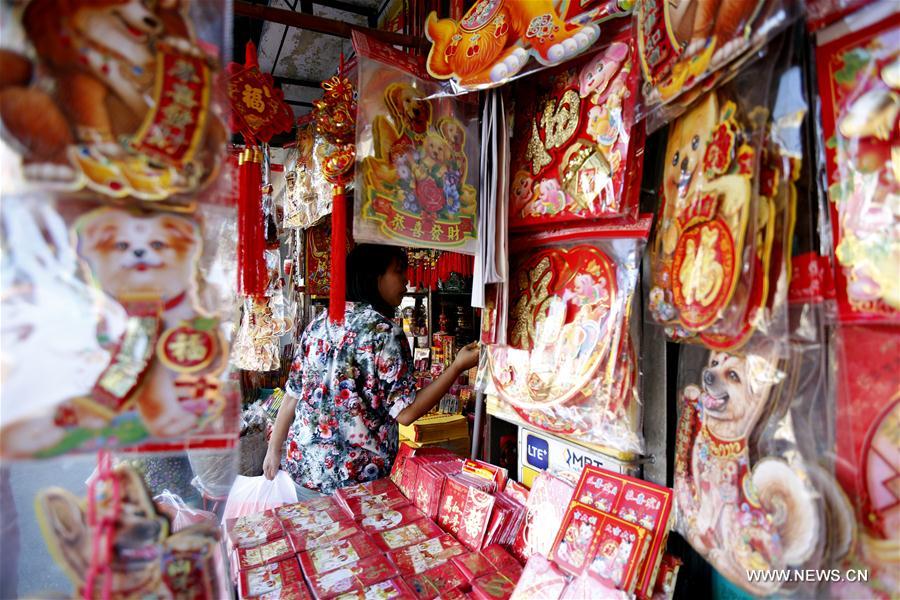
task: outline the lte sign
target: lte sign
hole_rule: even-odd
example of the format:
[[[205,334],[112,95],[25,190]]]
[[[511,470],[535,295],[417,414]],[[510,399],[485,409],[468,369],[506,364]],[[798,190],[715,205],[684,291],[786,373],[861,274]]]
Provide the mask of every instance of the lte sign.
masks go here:
[[[528,464],[539,470],[546,470],[549,464],[549,446],[546,440],[527,434],[527,460]]]

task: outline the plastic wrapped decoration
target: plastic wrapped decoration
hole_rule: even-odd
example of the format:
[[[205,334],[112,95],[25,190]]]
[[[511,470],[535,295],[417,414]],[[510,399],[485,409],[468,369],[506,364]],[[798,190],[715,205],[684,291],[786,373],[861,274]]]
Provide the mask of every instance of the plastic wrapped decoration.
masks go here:
[[[819,555],[825,540],[823,502],[800,452],[790,417],[783,412],[795,398],[793,365],[778,358],[782,350],[759,337],[737,354],[691,347],[683,349],[679,365],[680,413],[676,440],[675,485],[678,513],[676,528],[690,544],[724,576],[754,595],[765,596],[779,591],[784,582],[749,581],[748,571],[823,566]]]
[[[638,101],[640,76],[632,41],[626,36],[578,61],[576,65],[550,71],[528,79],[516,87],[516,123],[512,146],[512,187],[510,203],[510,227],[539,227],[562,222],[635,215],[642,170],[643,125],[635,126],[635,106]]]
[[[228,445],[236,438],[236,425],[226,408],[237,399],[225,378],[229,345],[219,318],[231,307],[220,303],[223,293],[206,293],[216,282],[198,277],[205,241],[210,238],[204,212],[177,213],[133,207],[129,209],[69,201],[54,205],[41,198],[6,197],[3,210],[4,226],[4,348],[16,350],[4,353],[3,412],[0,449],[4,458],[47,458],[67,453],[125,446],[158,450]],[[34,385],[46,377],[48,365],[53,367],[53,385]],[[216,302],[204,307],[200,297]],[[15,400],[28,396],[28,404]]]
[[[179,597],[206,598],[221,597],[220,583],[226,575],[218,550],[219,528],[215,522],[204,521],[176,529],[163,511],[154,504],[139,475],[127,465],[111,466],[111,459],[106,456],[88,482],[87,498],[83,500],[67,489],[56,487],[40,489],[35,500],[38,521],[49,551],[65,572],[76,595],[89,598],[101,596],[117,600],[138,597]],[[36,548],[29,552],[30,559],[40,555]]]
[[[651,218],[645,215],[632,224],[542,234],[520,240],[512,259],[508,344],[488,346],[489,378],[486,393],[498,397],[501,410],[512,412],[517,418],[548,432],[577,438],[580,442],[599,445],[620,453],[642,453],[641,409],[638,397],[638,337],[632,335],[634,294],[638,284],[642,250],[649,232]]]
[[[331,212],[332,195],[331,186],[322,175],[323,162],[333,149],[316,130],[314,120],[299,124],[296,147],[292,152],[294,160],[287,167],[285,174],[285,186],[283,227],[291,229],[310,227]]]
[[[661,209],[651,250],[652,281],[649,298],[649,315],[664,328],[669,339],[693,340],[717,349],[735,348],[746,342],[759,320],[758,315],[767,304],[772,271],[771,256],[776,237],[782,245],[789,234],[792,174],[796,169],[773,140],[768,138],[770,85],[774,61],[759,62],[724,87],[701,96],[691,108],[670,127],[664,160]],[[785,264],[779,259],[776,266]]]
[[[34,187],[62,192],[90,191],[108,198],[134,198],[151,201],[172,200],[187,202],[216,177],[227,138],[226,130],[217,114],[220,100],[213,85],[224,40],[224,10],[211,11],[183,0],[168,0],[146,5],[122,0],[100,2],[77,0],[60,4],[54,0],[33,0],[3,7],[4,43],[0,53],[4,75],[0,98],[0,113],[6,141],[21,155],[23,167],[16,189]]]
[[[458,21],[450,18],[438,18],[435,12],[429,13],[425,25],[426,38],[432,43],[427,62],[428,74],[439,80],[449,80],[455,93],[500,86],[513,78],[535,71],[538,67],[522,71],[532,56],[542,66],[553,66],[574,58],[592,46],[600,36],[602,23],[613,18],[630,15],[634,4],[632,0],[596,0],[556,3],[545,0],[522,2],[515,0],[479,0]]]
[[[836,475],[843,489],[854,504],[859,532],[857,542],[843,567],[868,569],[869,575],[868,584],[845,582],[831,586],[831,594],[839,598],[867,597],[888,598],[894,595],[900,584],[898,569],[900,565],[900,511],[892,485],[897,475],[900,453],[897,433],[900,428],[900,339],[896,325],[839,325],[833,337],[835,369]]]
[[[795,0],[682,0],[676,3],[665,0],[639,0],[636,6],[636,33],[644,79],[644,105],[642,113],[648,120],[647,131],[652,132],[683,110],[695,98],[697,90],[708,90],[738,69],[770,39],[790,24],[799,9],[800,3]]]
[[[438,85],[429,81],[418,59],[354,32],[354,45],[360,57],[359,78],[360,99],[357,126],[357,199],[354,206],[354,236],[356,240],[416,247],[444,249],[473,255],[477,250],[476,187],[479,166],[471,157],[478,157],[478,105],[472,98],[428,98],[439,91]]]
[[[900,68],[900,13],[891,1],[871,5],[846,25],[841,23],[819,34],[820,45],[817,49],[818,80],[822,101],[822,123],[836,262],[834,275],[839,317],[844,322],[882,321],[900,323],[900,282],[896,275],[896,266],[900,260],[900,222],[895,215],[900,192]]]

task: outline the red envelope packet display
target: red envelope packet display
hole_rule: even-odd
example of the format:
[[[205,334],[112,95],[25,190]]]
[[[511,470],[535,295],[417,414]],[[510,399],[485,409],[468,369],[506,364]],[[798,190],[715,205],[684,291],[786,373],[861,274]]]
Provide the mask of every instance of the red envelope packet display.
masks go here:
[[[898,124],[897,97],[900,92],[900,81],[894,74],[897,54],[900,43],[900,21],[895,13],[879,17],[875,7],[870,14],[862,10],[855,20],[868,26],[862,29],[847,22],[835,26],[857,29],[819,46],[815,52],[822,103],[822,121],[835,251],[835,282],[840,319],[845,322],[884,321],[900,323],[900,287],[897,283],[897,266],[900,253],[900,225],[894,209],[900,190],[900,128]]]
[[[349,498],[371,495],[378,495],[386,493],[391,493],[400,491],[397,485],[389,478],[380,479],[340,488],[335,492],[334,497],[339,504],[344,505]]]
[[[299,581],[294,583],[290,583],[274,591],[265,593],[259,596],[253,597],[253,600],[314,600],[313,596],[303,581]],[[240,596],[241,600],[247,599],[251,597]]]
[[[363,517],[359,522],[360,527],[367,533],[372,534],[404,526],[424,518],[424,514],[412,505],[407,505],[394,510],[390,510],[380,513],[370,514]]]
[[[390,510],[394,510],[410,504],[409,500],[397,489],[380,494],[368,496],[357,496],[346,499],[345,511],[353,518],[359,520],[368,515],[381,513]]]
[[[387,581],[383,581],[369,586],[364,590],[356,590],[337,596],[336,600],[415,600],[415,596],[406,584],[399,578],[395,578]]]
[[[607,471],[595,466],[587,466],[582,473],[573,498],[583,504],[597,508],[601,511],[618,517],[626,521],[640,525],[652,535],[647,558],[640,571],[637,588],[639,595],[646,597],[652,593],[655,580],[656,569],[664,553],[673,511],[673,490],[646,481]]]
[[[294,557],[280,562],[259,567],[240,572],[240,593],[243,598],[257,598],[276,591],[284,587],[291,587],[304,581],[300,566]]]
[[[678,575],[682,562],[679,558],[666,554],[661,561],[652,596],[653,600],[668,600],[674,597],[674,593]]]
[[[484,542],[485,547],[493,544],[512,545],[524,519],[525,511],[524,505],[513,499],[504,492],[495,495],[495,503],[494,510]]]
[[[320,530],[339,522],[348,520],[348,516],[339,506],[333,505],[324,509],[304,514],[297,512],[288,511],[282,512],[281,521],[286,532],[297,531],[303,532],[306,531],[310,532]]]
[[[411,446],[402,442],[399,446],[398,451],[391,469],[390,478],[400,489],[407,497],[412,497],[401,483],[406,466],[406,462],[415,455],[415,449]]]
[[[591,554],[591,560],[587,567],[587,573],[606,584],[633,594],[640,569],[645,559],[649,543],[649,535],[644,528],[607,515],[604,519]]]
[[[252,548],[236,547],[239,571],[281,561],[289,558],[293,558],[295,551],[289,539],[284,537]]]
[[[463,513],[469,489],[463,482],[453,477],[448,477],[445,482],[439,508],[438,517],[437,521],[441,528],[456,536],[461,525]]]
[[[287,534],[296,553],[332,545],[342,540],[364,533],[353,520],[348,519],[344,521],[334,522],[320,529],[308,531],[288,529]]]
[[[410,462],[413,457],[427,460],[423,462],[440,462],[457,459],[457,455],[445,449],[439,448],[423,448],[415,449],[406,444],[401,444],[391,472],[391,479],[400,489],[407,498],[413,498],[416,491],[417,470],[422,461]]]
[[[298,557],[304,573],[310,578],[322,573],[328,572],[356,562],[372,555],[381,553],[378,548],[366,534],[360,534],[326,547],[310,550],[300,553]]]
[[[498,545],[492,545],[482,550],[482,553],[489,562],[494,565],[495,569],[509,573],[516,573],[517,575],[521,573],[522,567],[518,560],[504,549]]]
[[[469,488],[467,496],[457,537],[461,543],[471,550],[478,550],[482,547],[495,502],[494,496],[479,489]]]
[[[451,536],[446,534],[422,543],[406,547],[389,553],[389,557],[399,569],[403,576],[409,576],[425,572],[431,568],[447,562],[453,557],[465,553],[465,548]]]
[[[591,553],[595,545],[595,539],[605,519],[605,515],[596,509],[572,502],[560,528],[550,556],[560,567],[574,576],[582,573],[592,557]]]
[[[363,591],[371,585],[388,580],[398,575],[397,568],[383,555],[377,554],[356,562],[325,573],[309,577],[310,588],[319,600],[323,600],[334,597],[352,590]]]
[[[512,600],[557,600],[567,585],[567,577],[562,571],[546,558],[539,554],[534,554],[527,562],[512,596]],[[584,598],[591,598],[589,595]]]
[[[497,492],[503,492],[508,478],[508,470],[479,460],[466,459],[462,468],[462,472],[469,475],[491,481],[495,484],[494,489],[487,490],[492,493]]]
[[[461,459],[452,461],[432,462],[419,467],[415,493],[413,499],[416,506],[423,511],[428,518],[437,519],[442,494],[445,481],[448,475],[460,472],[462,465]]]
[[[379,532],[372,535],[373,542],[385,552],[387,552],[411,545],[420,543],[433,538],[438,537],[444,532],[435,524],[431,521],[426,519],[419,519],[421,520],[393,529]]]
[[[450,561],[407,579],[407,583],[419,600],[431,600],[438,597],[444,598],[446,595],[458,592],[466,586],[468,581],[456,566]]]
[[[477,578],[498,570],[481,552],[469,552],[452,558],[451,561],[470,582]]]
[[[555,223],[632,215],[636,207],[638,185],[629,185],[634,171],[640,171],[642,163],[642,126],[633,127],[640,75],[632,42],[628,39],[622,39],[570,66],[545,73],[519,83],[527,92],[517,95],[515,134],[512,141],[511,188],[509,224],[510,228],[544,226]],[[634,182],[641,182],[639,173]]]
[[[232,544],[236,547],[250,548],[271,541],[284,536],[284,531],[280,521],[271,510],[266,512],[253,514],[226,520],[226,531]]]
[[[549,555],[566,511],[573,494],[573,487],[564,481],[542,471],[535,479],[527,502],[524,522],[511,549],[513,553],[520,561],[525,562],[535,553]]]
[[[514,500],[524,505],[527,503],[528,496],[530,492],[528,488],[519,482],[513,481],[509,481],[504,491],[508,495]]]
[[[332,509],[339,509],[340,507],[332,498],[323,496],[323,497],[316,498],[278,507],[274,509],[276,516],[282,520],[290,520],[299,517],[304,517],[316,512]]]
[[[512,579],[502,572],[495,572],[477,579],[472,582],[472,595],[481,600],[505,600],[510,598],[516,587],[517,581]]]

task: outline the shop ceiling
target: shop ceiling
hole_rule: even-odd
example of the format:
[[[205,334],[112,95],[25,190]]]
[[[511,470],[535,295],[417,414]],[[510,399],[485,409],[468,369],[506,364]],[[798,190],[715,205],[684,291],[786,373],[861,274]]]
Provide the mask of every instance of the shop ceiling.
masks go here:
[[[276,84],[284,91],[285,99],[298,117],[310,112],[313,102],[323,94],[320,83],[335,74],[342,51],[347,58],[353,54],[350,38],[353,28],[371,33],[386,42],[400,46],[423,48],[422,37],[413,35],[408,26],[403,33],[392,33],[376,30],[378,23],[390,0],[246,0],[234,0],[234,34],[233,61],[244,63],[244,47],[250,39],[257,45],[260,70],[273,74]],[[411,4],[413,9],[424,10],[426,2],[422,0],[407,0],[404,4],[408,12]],[[272,139],[272,145],[277,146],[294,139],[293,132]]]

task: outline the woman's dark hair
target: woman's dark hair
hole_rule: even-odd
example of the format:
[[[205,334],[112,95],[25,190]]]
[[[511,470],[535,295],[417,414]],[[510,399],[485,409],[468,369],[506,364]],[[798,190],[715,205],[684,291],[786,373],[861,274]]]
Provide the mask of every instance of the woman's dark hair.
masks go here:
[[[368,244],[359,244],[351,251],[347,258],[346,275],[347,279],[346,300],[354,302],[365,302],[370,304],[379,312],[388,316],[393,316],[394,308],[385,302],[378,291],[378,277],[385,274],[395,260],[403,270],[407,267],[408,261],[405,249],[395,246]]]

